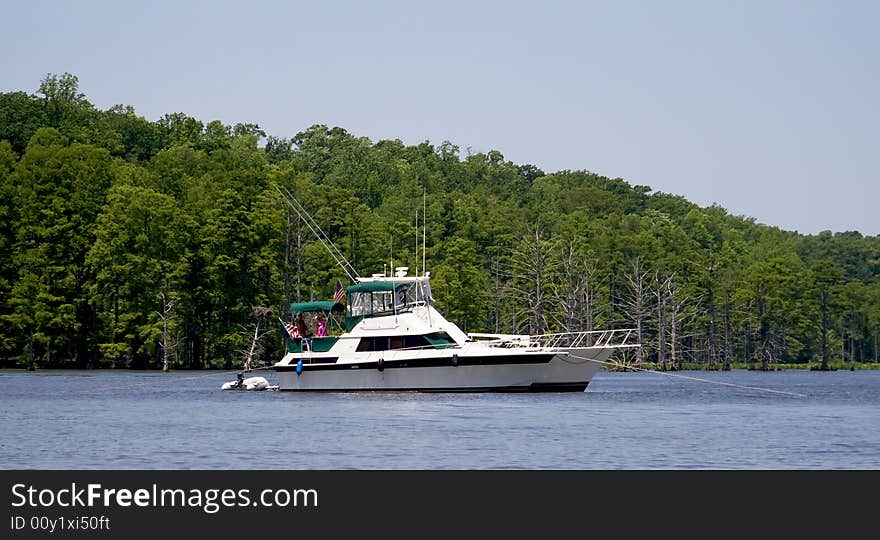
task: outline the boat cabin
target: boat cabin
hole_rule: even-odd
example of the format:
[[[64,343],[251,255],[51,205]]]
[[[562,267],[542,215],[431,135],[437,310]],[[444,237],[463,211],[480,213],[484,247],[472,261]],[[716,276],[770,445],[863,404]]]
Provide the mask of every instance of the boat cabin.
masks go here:
[[[429,283],[429,275],[408,277],[399,268],[396,276],[375,275],[369,278],[358,278],[357,283],[346,288],[347,307],[337,302],[312,302],[290,304],[295,319],[298,314],[303,314],[311,334],[305,340],[298,338],[287,340],[289,352],[298,353],[307,351],[316,352],[328,352],[336,343],[341,332],[350,332],[364,319],[394,315],[410,312],[419,307],[430,308],[433,301]],[[456,342],[446,331],[440,330],[420,335],[373,335],[361,337],[355,346],[356,352],[371,352],[401,349],[442,349],[456,346]],[[317,338],[314,334],[316,313],[323,313],[328,320],[329,336]],[[344,331],[334,315],[345,313]]]
[[[403,276],[387,277],[381,274],[370,278],[363,278],[356,284],[346,288],[347,306],[346,328],[349,332],[363,319],[373,317],[390,315],[410,311],[417,306],[431,305],[432,300],[428,276],[418,277],[407,277]]]

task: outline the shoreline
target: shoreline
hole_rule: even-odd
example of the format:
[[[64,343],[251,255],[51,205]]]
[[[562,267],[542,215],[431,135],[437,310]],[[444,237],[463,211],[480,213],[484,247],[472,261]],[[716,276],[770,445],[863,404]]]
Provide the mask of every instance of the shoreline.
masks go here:
[[[770,367],[766,370],[761,370],[759,366],[739,363],[732,364],[730,370],[722,370],[720,366],[712,368],[706,367],[698,367],[691,364],[684,364],[675,369],[660,370],[648,362],[640,366],[620,367],[610,367],[604,366],[599,370],[620,373],[630,373],[645,372],[674,373],[679,371],[698,372],[750,371],[767,373],[789,371],[812,371],[817,372],[852,371],[875,371],[880,370],[880,363],[865,362],[855,364],[852,370],[850,365],[831,364],[827,370],[820,370],[818,364],[776,365]],[[182,373],[211,372],[219,374],[241,372],[245,370],[238,368],[197,368],[193,369],[181,368],[173,368],[167,371],[161,369],[123,368],[106,367],[98,368],[52,367],[40,367],[33,369],[29,369],[22,367],[0,367],[0,374],[7,372],[103,372],[134,373],[146,373],[157,374],[178,372]],[[255,372],[262,371],[274,371],[271,366],[253,368],[249,371]]]

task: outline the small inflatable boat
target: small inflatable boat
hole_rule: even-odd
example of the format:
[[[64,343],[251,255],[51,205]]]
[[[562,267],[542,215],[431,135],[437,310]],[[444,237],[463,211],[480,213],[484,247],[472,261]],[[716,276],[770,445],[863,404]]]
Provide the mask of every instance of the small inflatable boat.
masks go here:
[[[245,378],[239,373],[237,380],[224,383],[221,387],[222,390],[266,390],[270,388],[268,381],[263,377],[257,376]]]

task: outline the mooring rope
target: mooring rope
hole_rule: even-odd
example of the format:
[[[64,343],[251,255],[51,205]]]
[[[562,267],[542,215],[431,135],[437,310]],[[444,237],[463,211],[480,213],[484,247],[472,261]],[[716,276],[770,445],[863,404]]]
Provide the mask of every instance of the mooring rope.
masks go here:
[[[655,373],[660,375],[694,381],[716,384],[744,389],[753,390],[796,397],[808,397],[807,395],[795,392],[770,389],[762,387],[753,386],[714,380],[690,376],[627,365],[622,363],[610,361],[603,361],[579,356],[569,353],[570,356],[584,360],[617,367],[621,367],[633,370]],[[580,364],[584,362],[571,362],[563,360],[568,363],[575,364]]]
[[[573,362],[563,359],[564,362],[572,364],[581,364],[587,361],[615,367],[620,367],[630,370],[654,373],[664,376],[737,388],[764,392],[795,397],[809,397],[805,394],[794,392],[740,384],[672,373],[634,366],[612,361],[605,361],[584,357],[569,353],[571,357],[580,359],[582,362]],[[137,387],[155,385],[158,380],[154,379],[148,382],[136,383],[111,387],[103,387],[93,390],[72,391],[68,390],[61,393],[76,395],[88,395],[99,394],[111,390],[119,390]],[[227,376],[249,371],[240,370],[207,373],[193,376],[176,378],[167,380],[179,381],[200,379],[206,377]],[[253,371],[273,369],[273,366],[259,366],[248,370]]]
[[[272,369],[272,366],[258,366],[246,371],[242,369],[233,371],[229,371],[206,373],[198,375],[171,379],[153,379],[149,382],[133,383],[123,385],[107,387],[103,387],[93,390],[67,390],[60,393],[72,395],[94,395],[103,393],[109,390],[122,390],[131,388],[156,385],[159,382],[172,382],[198,379],[216,376],[226,376],[253,371]],[[160,375],[164,372],[159,372],[155,375]]]

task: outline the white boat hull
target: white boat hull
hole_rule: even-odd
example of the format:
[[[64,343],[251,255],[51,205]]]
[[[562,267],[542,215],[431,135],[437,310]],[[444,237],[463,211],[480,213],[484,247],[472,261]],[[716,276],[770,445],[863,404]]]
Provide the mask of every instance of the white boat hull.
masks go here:
[[[582,349],[524,352],[500,350],[496,354],[471,357],[457,354],[446,351],[443,356],[410,358],[379,353],[365,361],[330,364],[304,363],[298,373],[296,367],[298,360],[293,353],[283,368],[277,366],[280,390],[291,391],[410,391],[433,392],[535,392],[584,391],[594,375],[613,351],[609,348],[586,348]],[[305,360],[314,362],[317,358]]]

